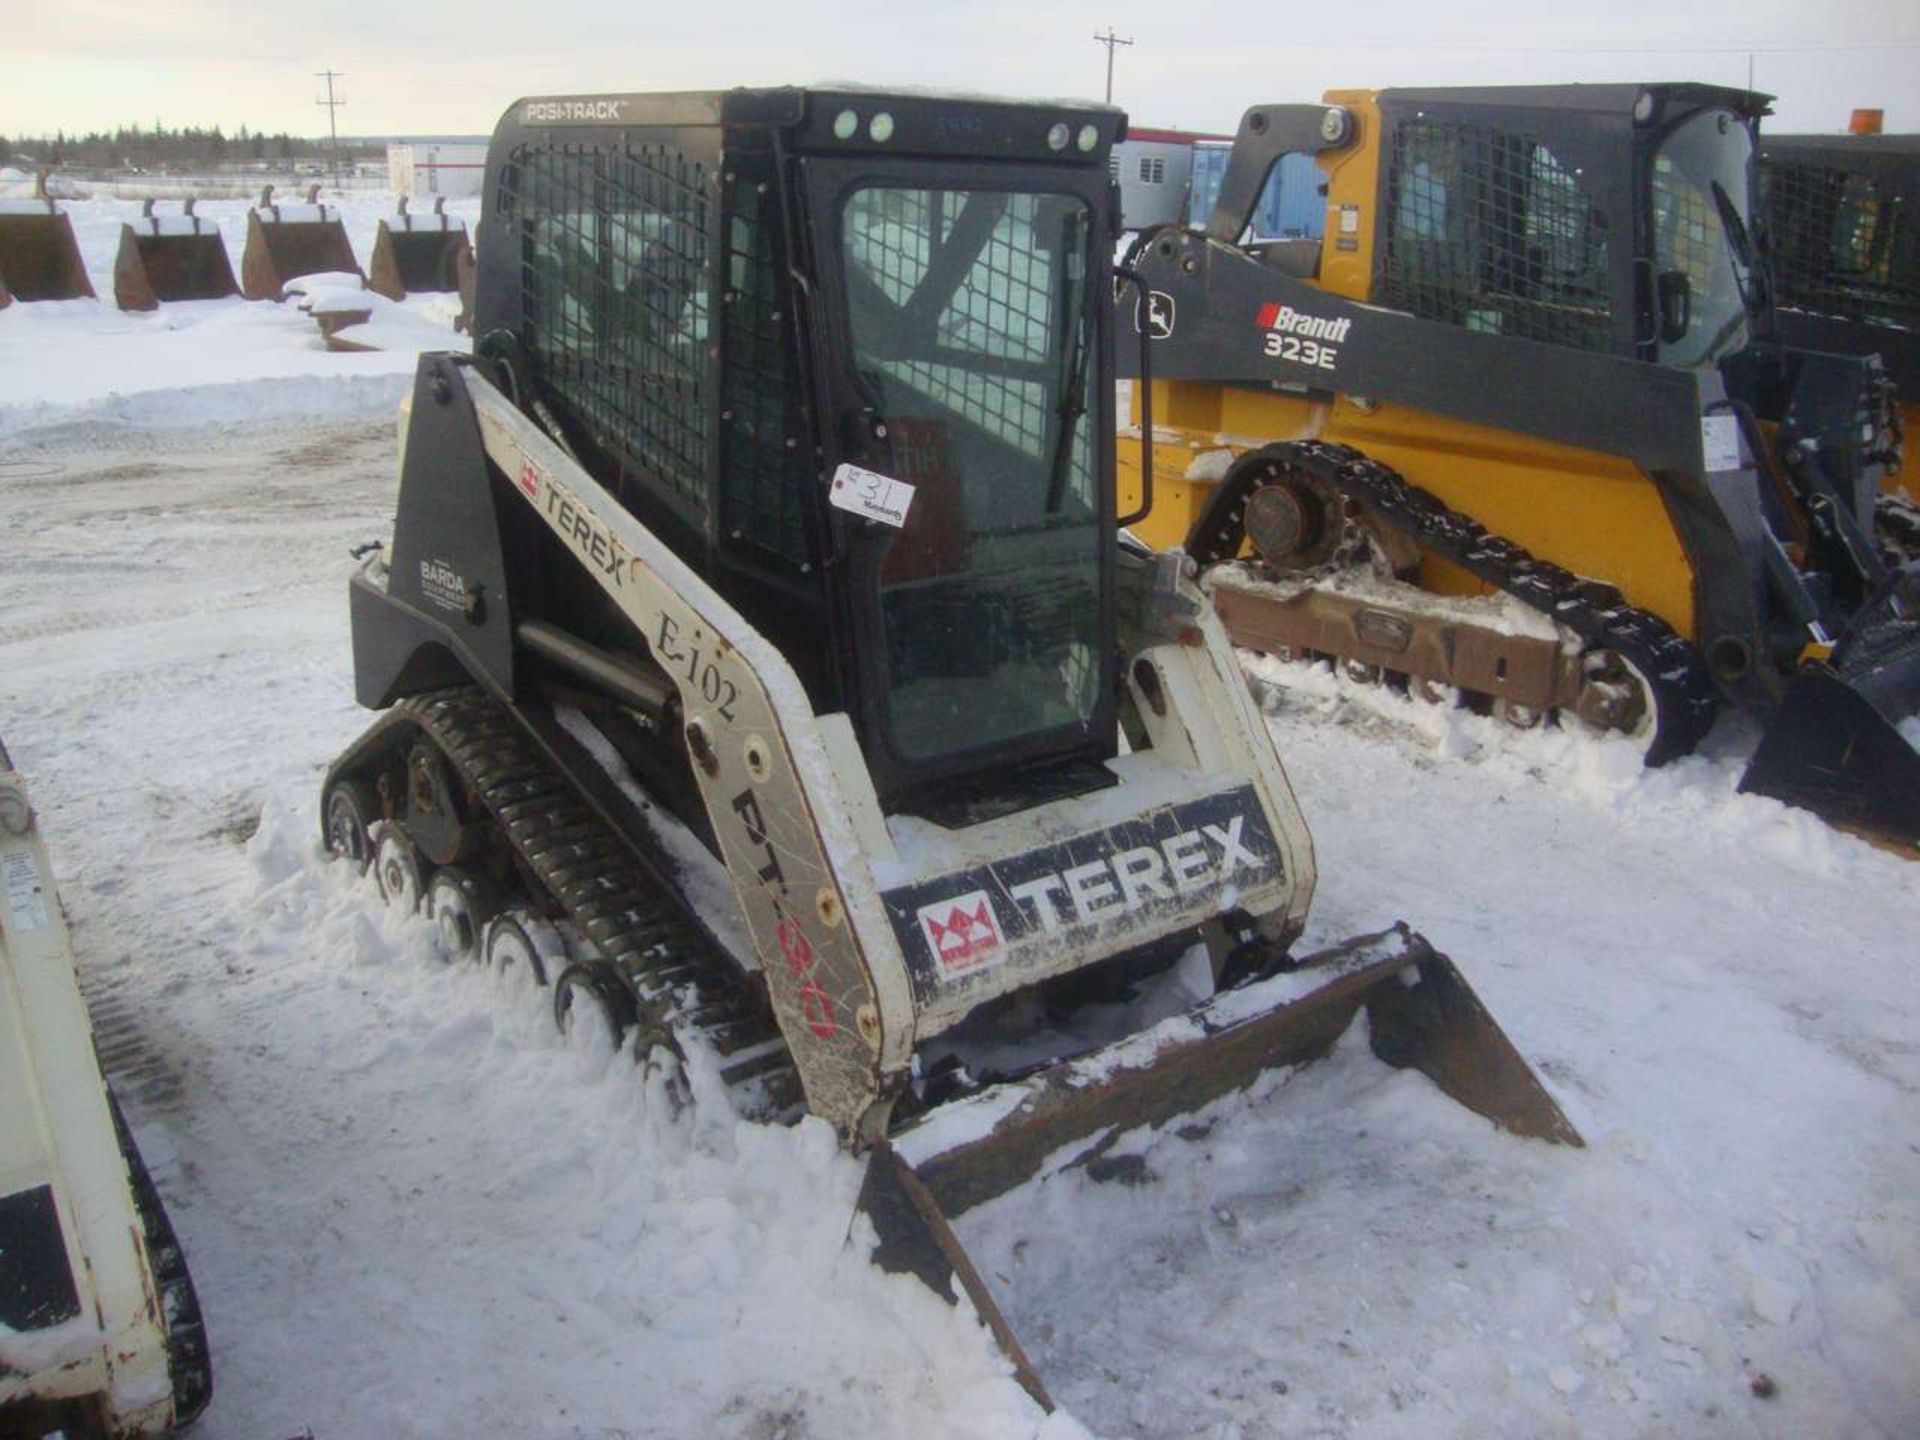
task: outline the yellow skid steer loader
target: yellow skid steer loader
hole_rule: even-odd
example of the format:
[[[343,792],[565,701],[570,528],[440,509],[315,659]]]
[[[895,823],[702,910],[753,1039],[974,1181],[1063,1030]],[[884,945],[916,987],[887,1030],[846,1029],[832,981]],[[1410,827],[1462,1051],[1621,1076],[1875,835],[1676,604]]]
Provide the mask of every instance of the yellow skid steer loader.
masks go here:
[[[1755,712],[1768,726],[1742,783],[1909,850],[1920,845],[1920,757],[1907,737],[1920,702],[1920,570],[1874,529],[1882,478],[1897,458],[1892,386],[1876,356],[1801,349],[1780,339],[1753,196],[1755,135],[1764,96],[1680,83],[1330,92],[1320,105],[1259,105],[1245,112],[1205,229],[1166,226],[1141,234],[1133,250],[1150,297],[1118,299],[1119,322],[1150,339],[1135,389],[1143,429],[1160,448],[1161,484],[1121,476],[1141,537],[1196,558],[1237,643],[1261,650],[1332,659],[1362,682],[1391,679],[1441,701],[1463,692],[1517,726],[1553,713],[1636,739],[1653,765],[1693,750],[1723,703]],[[1295,155],[1311,158],[1324,196],[1318,233],[1251,240],[1247,225],[1271,172]]]

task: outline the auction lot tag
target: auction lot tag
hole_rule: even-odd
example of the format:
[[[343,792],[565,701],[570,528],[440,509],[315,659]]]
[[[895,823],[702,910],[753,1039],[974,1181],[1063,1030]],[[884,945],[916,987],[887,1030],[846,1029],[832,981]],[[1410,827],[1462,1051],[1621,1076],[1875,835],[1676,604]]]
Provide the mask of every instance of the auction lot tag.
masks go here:
[[[1742,457],[1738,421],[1733,414],[1716,414],[1702,417],[1701,426],[1704,471],[1708,473],[1721,473],[1742,468]]]
[[[838,508],[898,528],[904,526],[909,508],[916,492],[914,485],[847,463],[842,463],[835,471],[830,487],[829,501]]]
[[[16,929],[23,932],[46,928],[50,924],[38,867],[31,851],[15,850],[7,853],[0,861],[0,871],[4,871],[4,885],[9,913]]]

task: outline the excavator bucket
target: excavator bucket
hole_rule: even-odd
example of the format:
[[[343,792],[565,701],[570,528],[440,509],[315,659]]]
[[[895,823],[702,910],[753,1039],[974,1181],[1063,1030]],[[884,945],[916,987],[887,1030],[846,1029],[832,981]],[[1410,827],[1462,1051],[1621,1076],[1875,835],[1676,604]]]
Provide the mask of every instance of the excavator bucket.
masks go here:
[[[1857,633],[1834,652],[1831,662],[1806,665],[1791,683],[1740,783],[1742,791],[1767,795],[1818,814],[1829,821],[1908,850],[1920,849],[1920,751],[1911,737],[1920,735],[1920,621]]]
[[[193,197],[183,203],[181,215],[155,216],[153,199],[144,201],[140,221],[123,225],[114,270],[115,301],[122,310],[151,311],[163,302],[223,298],[240,293],[218,226],[195,215]]]
[[[471,270],[471,254],[465,224],[444,215],[444,197],[437,198],[431,215],[410,215],[405,197],[401,198],[397,215],[380,221],[367,282],[368,288],[397,302],[409,293],[458,293],[464,252],[466,269]]]
[[[0,200],[0,308],[14,301],[43,301],[96,296],[84,267],[69,217],[46,195],[46,171],[37,176],[35,198],[27,200]]]
[[[260,203],[249,212],[247,240],[242,263],[242,292],[248,300],[284,300],[286,282],[304,275],[320,273],[347,273],[364,276],[355,257],[338,212],[318,201],[318,185],[310,186],[305,204],[281,205],[272,203],[272,185],[264,188]]]

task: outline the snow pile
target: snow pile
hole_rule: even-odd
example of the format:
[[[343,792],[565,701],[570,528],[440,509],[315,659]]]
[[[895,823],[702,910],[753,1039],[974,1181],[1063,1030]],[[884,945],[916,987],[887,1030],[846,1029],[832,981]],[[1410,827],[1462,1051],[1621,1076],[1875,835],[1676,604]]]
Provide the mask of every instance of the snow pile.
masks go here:
[[[788,1130],[739,1122],[721,1090],[697,1083],[697,1104],[680,1114],[646,1071],[589,1026],[562,1041],[547,1009],[548,991],[444,962],[427,921],[393,918],[345,865],[322,863],[312,798],[292,806],[269,803],[246,850],[254,884],[234,896],[250,963],[299,996],[300,1024],[273,1037],[282,1084],[234,1103],[235,1143],[254,1125],[357,1126],[364,1139],[359,1161],[345,1164],[329,1145],[291,1174],[258,1175],[255,1190],[237,1197],[249,1228],[299,1229],[294,1215],[318,1204],[331,1214],[325,1247],[282,1260],[377,1275],[403,1264],[410,1279],[374,1314],[311,1315],[291,1326],[268,1295],[255,1316],[227,1301],[224,1333],[272,1332],[261,1358],[293,1368],[319,1337],[336,1373],[393,1348],[437,1346],[442,1379],[458,1377],[444,1408],[410,1405],[418,1434],[457,1434],[480,1386],[490,1427],[500,1433],[552,1430],[554,1412],[611,1425],[641,1397],[652,1434],[799,1433],[989,1437],[1037,1433],[1041,1418],[968,1313],[865,1263],[871,1228],[854,1211],[862,1168],[819,1121]],[[391,1397],[351,1400],[327,1384],[328,1433],[378,1433],[393,1417]],[[502,1343],[533,1353],[545,1375],[534,1388],[519,1374],[490,1394]],[[393,1100],[370,1111],[312,1099],[368,1095],[371,1089]],[[347,1296],[327,1285],[314,1300]]]
[[[379,312],[351,338],[372,349],[359,353],[330,352],[313,318],[289,304],[232,299],[164,303],[152,313],[120,312],[113,303],[112,271],[122,224],[140,217],[139,202],[96,198],[61,205],[71,219],[86,270],[100,298],[15,304],[0,312],[0,426],[16,429],[53,424],[80,411],[137,423],[198,424],[213,420],[385,416],[399,400],[422,349],[467,350],[469,340],[453,331],[459,297],[436,294],[411,296],[395,304],[365,291],[366,307]],[[337,207],[361,263],[370,263],[378,221],[395,212],[392,199],[381,197],[346,197]],[[244,249],[248,201],[211,199],[197,206],[197,215],[218,227],[237,278]],[[478,199],[452,202],[448,211],[471,225],[477,221]]]

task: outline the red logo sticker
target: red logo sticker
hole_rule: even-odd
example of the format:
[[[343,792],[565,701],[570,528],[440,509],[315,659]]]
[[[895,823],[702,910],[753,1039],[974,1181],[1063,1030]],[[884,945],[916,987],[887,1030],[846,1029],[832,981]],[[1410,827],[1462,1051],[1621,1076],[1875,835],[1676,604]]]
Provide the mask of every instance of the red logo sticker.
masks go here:
[[[539,500],[540,482],[539,473],[531,460],[526,460],[517,480],[519,487],[531,500]]]
[[[1260,308],[1257,315],[1257,325],[1263,329],[1271,329],[1275,324],[1281,308],[1277,302],[1266,302]]]
[[[799,998],[802,1015],[810,1030],[817,1038],[828,1039],[838,1032],[832,1000],[818,979],[808,980],[800,989]]]
[[[976,968],[1001,956],[1003,941],[996,913],[986,891],[976,891],[922,908],[918,911],[919,923],[934,955],[944,970],[959,972]]]
[[[789,917],[781,921],[776,928],[777,941],[790,972],[796,975],[803,974],[815,964],[815,952],[796,919]]]

